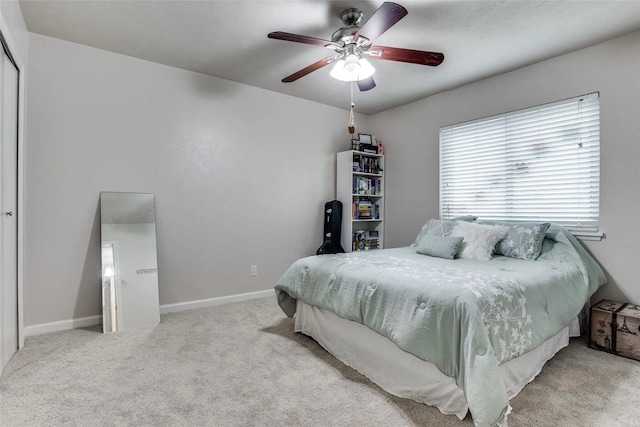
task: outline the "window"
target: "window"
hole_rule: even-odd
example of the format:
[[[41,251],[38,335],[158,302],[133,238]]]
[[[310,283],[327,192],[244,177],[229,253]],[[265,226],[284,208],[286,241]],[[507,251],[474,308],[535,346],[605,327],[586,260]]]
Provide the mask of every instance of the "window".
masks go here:
[[[443,219],[472,214],[486,220],[555,222],[575,232],[587,233],[599,231],[599,93],[589,95],[441,128],[440,133],[440,214]]]

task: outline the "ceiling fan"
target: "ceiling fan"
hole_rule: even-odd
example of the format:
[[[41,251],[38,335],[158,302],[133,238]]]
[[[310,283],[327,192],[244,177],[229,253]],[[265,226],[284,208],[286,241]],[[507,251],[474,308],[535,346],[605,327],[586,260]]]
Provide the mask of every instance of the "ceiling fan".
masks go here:
[[[268,38],[276,39],[319,46],[333,50],[336,53],[310,65],[283,79],[282,82],[287,83],[295,81],[304,76],[325,66],[337,62],[330,74],[335,78],[345,81],[356,81],[360,90],[365,91],[373,89],[376,85],[372,76],[375,70],[365,56],[378,59],[432,66],[438,66],[443,60],[445,56],[441,53],[373,45],[373,41],[394,25],[408,13],[404,7],[398,4],[390,2],[384,2],[362,26],[358,25],[364,16],[361,10],[354,8],[346,9],[339,15],[345,26],[334,32],[330,41],[312,37],[284,32],[272,32],[268,34]]]

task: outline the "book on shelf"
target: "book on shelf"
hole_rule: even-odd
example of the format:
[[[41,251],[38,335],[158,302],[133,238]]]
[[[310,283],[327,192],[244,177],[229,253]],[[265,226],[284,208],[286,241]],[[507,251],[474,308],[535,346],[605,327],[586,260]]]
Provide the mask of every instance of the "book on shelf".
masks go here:
[[[376,219],[377,212],[378,206],[372,202],[370,197],[364,196],[354,196],[352,206],[352,219]]]
[[[379,205],[377,204],[372,204],[371,207],[371,219],[380,219],[379,210]]]
[[[377,144],[372,144],[362,143],[362,141],[359,145],[360,151],[362,151],[366,153],[374,154],[378,154],[378,149]]]
[[[355,182],[356,180],[356,190],[353,194],[370,194],[370,181],[368,178],[360,177],[356,177]]]
[[[354,232],[352,250],[355,251],[364,250],[365,246],[365,231],[361,230]]]
[[[371,219],[371,204],[361,203],[358,206],[358,218],[361,219]]]
[[[379,236],[377,230],[359,230],[353,233],[352,246],[352,251],[375,249],[379,249]]]
[[[354,172],[367,173],[376,174],[380,173],[380,163],[379,158],[375,158],[361,155],[354,155],[353,157],[352,168]]]
[[[354,177],[353,182],[352,188],[353,194],[372,195],[382,195],[382,179],[371,179],[371,178],[356,176],[358,177]]]

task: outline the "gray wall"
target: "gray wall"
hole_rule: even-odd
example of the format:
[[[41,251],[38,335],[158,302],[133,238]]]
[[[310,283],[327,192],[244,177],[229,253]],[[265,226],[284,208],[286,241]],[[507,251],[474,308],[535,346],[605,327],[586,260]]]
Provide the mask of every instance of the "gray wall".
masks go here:
[[[412,242],[425,220],[439,215],[438,205],[439,127],[598,91],[601,98],[601,182],[600,225],[607,238],[599,242],[584,243],[607,272],[609,283],[595,295],[594,300],[603,297],[640,304],[640,142],[640,31],[614,40],[424,99],[411,104],[371,116],[372,131],[385,142],[386,210],[385,234],[388,247],[406,245]]]
[[[27,93],[27,151],[24,297],[26,326],[100,314],[99,191],[124,191],[156,193],[156,207],[160,304],[168,304],[271,289],[290,263],[302,256],[314,254],[322,242],[322,210],[325,202],[334,198],[336,152],[351,148],[346,127],[349,112],[288,96],[31,33]],[[249,276],[252,263],[258,265],[258,276]],[[359,126],[366,120],[359,116]]]
[[[25,326],[100,314],[98,197],[100,191],[131,191],[156,193],[160,292],[161,305],[269,289],[293,260],[315,252],[321,241],[321,209],[325,201],[334,198],[335,152],[348,148],[345,111],[235,83],[37,35],[30,35],[27,97],[25,247]],[[640,214],[640,155],[637,143],[640,125],[640,32],[435,96],[370,117],[357,117],[359,129],[378,136],[386,145],[386,242],[389,247],[409,244],[426,218],[438,216],[438,130],[441,126],[596,91],[601,93],[602,172],[601,181],[601,227],[608,237],[604,241],[585,244],[608,272],[610,284],[596,296],[640,302],[639,272],[640,230],[636,227]],[[258,264],[259,276],[249,277],[249,265]]]
[[[28,45],[29,39],[29,34],[27,30],[18,1],[14,1],[0,0],[0,13],[7,26],[9,34],[4,34],[5,38],[11,38],[8,41],[12,50],[12,55],[22,64],[18,64],[26,66],[27,60]]]

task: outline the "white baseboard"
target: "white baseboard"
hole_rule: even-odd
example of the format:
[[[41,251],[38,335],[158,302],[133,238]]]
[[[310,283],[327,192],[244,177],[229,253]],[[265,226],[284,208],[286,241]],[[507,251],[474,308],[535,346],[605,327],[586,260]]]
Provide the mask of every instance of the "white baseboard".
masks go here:
[[[53,332],[90,326],[102,323],[102,316],[100,315],[85,317],[48,323],[28,326],[24,328],[24,336],[30,336]]]
[[[272,288],[267,290],[259,291],[212,298],[172,304],[160,305],[160,314],[183,311],[194,309],[233,303],[268,297],[276,295]],[[24,328],[24,336],[30,336],[59,331],[90,326],[102,323],[102,315],[96,315],[82,318],[72,319],[42,324],[28,326]]]
[[[227,296],[192,301],[172,304],[168,304],[160,306],[160,313],[163,314],[172,312],[176,312],[194,309],[214,306],[244,301],[272,296],[276,296],[274,289],[269,289],[267,290],[238,294]]]

